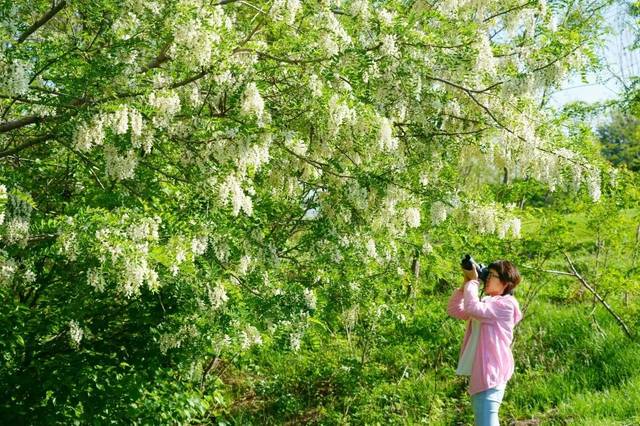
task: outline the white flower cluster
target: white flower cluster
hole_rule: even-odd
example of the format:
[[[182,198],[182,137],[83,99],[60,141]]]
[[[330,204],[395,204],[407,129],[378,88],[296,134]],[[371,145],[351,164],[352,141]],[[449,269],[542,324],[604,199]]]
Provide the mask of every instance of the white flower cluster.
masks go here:
[[[374,259],[378,259],[378,255],[375,240],[372,238],[368,239],[368,240],[366,244],[366,248],[367,254],[368,256]]]
[[[26,243],[29,233],[29,221],[27,217],[22,217],[14,216],[7,221],[5,225],[5,240],[7,244]]]
[[[469,209],[468,214],[470,224],[478,233],[485,234],[491,234],[496,232],[498,223],[499,222],[498,211],[495,206],[491,205],[487,206],[481,206],[471,205]]]
[[[601,197],[601,185],[602,187],[601,178],[601,174],[600,170],[594,167],[589,169],[586,178],[585,178],[588,191],[592,200],[595,202],[599,201]]]
[[[157,291],[160,284],[157,272],[148,264],[149,243],[158,240],[158,227],[160,222],[160,218],[144,218],[133,222],[126,229],[108,228],[102,228],[96,231],[95,238],[98,243],[99,259],[104,264],[109,256],[112,264],[116,266],[120,276],[119,282],[121,291],[129,298],[139,295],[141,287],[146,283],[148,288],[152,291]],[[90,269],[87,273],[88,283],[98,291],[102,291],[104,287],[104,279],[98,269]],[[128,217],[123,217],[124,222]]]
[[[371,15],[369,7],[369,1],[365,0],[356,0],[351,3],[349,11],[352,15],[357,17],[360,20],[366,22],[370,19]]]
[[[298,0],[274,0],[270,10],[269,14],[271,18],[277,21],[282,20],[289,25],[293,25],[296,17],[299,11],[302,7],[302,3]]]
[[[213,289],[207,285],[207,292],[210,305],[214,309],[218,309],[228,301],[228,296],[226,292],[225,288],[222,283],[218,282],[216,286]]]
[[[432,225],[436,226],[445,221],[447,218],[449,210],[447,206],[442,201],[437,201],[432,204],[431,209],[431,219]]]
[[[250,196],[246,195],[241,186],[241,182],[235,174],[230,174],[220,186],[219,193],[220,198],[224,205],[228,204],[230,200],[233,208],[233,215],[237,216],[242,209],[248,216],[251,216],[253,212],[253,204]]]
[[[137,15],[132,12],[128,11],[116,19],[112,24],[111,29],[115,35],[123,40],[129,40],[135,35],[138,30],[140,26],[140,20]]]
[[[477,43],[478,55],[476,65],[478,69],[485,71],[491,75],[496,75],[496,66],[497,62],[495,57],[494,57],[490,41],[485,31],[481,29],[478,39]]]
[[[396,39],[395,35],[387,34],[383,36],[381,45],[380,50],[383,55],[388,56],[397,57],[400,52],[396,44]]]
[[[153,125],[160,128],[166,127],[169,123],[170,119],[176,115],[180,111],[181,107],[180,99],[176,93],[172,91],[157,94],[154,92],[150,93],[148,100],[149,105],[155,108],[158,114],[152,118]]]
[[[299,156],[304,156],[307,154],[308,148],[307,144],[301,139],[296,136],[295,132],[289,131],[285,133],[285,138],[284,142],[285,146],[289,149],[295,154]]]
[[[224,35],[224,31],[232,29],[233,25],[233,18],[225,13],[224,7],[215,7],[211,12],[200,5],[193,4],[198,10],[196,18],[179,15],[174,21],[179,24],[174,25],[173,32],[174,40],[168,52],[169,56],[186,63],[190,65],[194,64],[200,67],[205,67],[211,64],[212,57],[216,56],[214,50],[219,44]]]
[[[111,178],[117,180],[125,180],[134,178],[136,168],[138,160],[134,151],[132,150],[127,151],[126,155],[122,156],[115,147],[111,145],[107,145],[104,150],[106,174]]]
[[[514,238],[520,238],[521,234],[521,218],[512,218],[508,220],[504,220],[501,224],[498,230],[498,237],[502,239],[506,238],[510,236]]]
[[[264,109],[265,109],[264,101],[259,92],[255,83],[256,82],[250,82],[246,87],[243,96],[242,104],[241,109],[241,113],[248,116],[255,116],[259,123],[262,122],[265,113]]]
[[[398,147],[398,139],[393,137],[392,121],[385,117],[380,118],[379,144],[379,146],[381,151],[387,151],[387,152],[396,150]]]
[[[209,147],[213,156],[220,162],[227,162],[234,165],[240,177],[245,176],[248,170],[259,171],[263,165],[268,164],[271,159],[270,149],[272,141],[272,137],[270,133],[265,133],[258,136],[254,135],[243,137],[237,133],[235,128],[225,132],[216,132],[213,136],[214,143]]]
[[[354,180],[350,180],[346,187],[346,193],[347,199],[353,204],[354,208],[360,210],[364,210],[368,208],[369,203],[368,199],[369,193],[367,189],[359,185],[358,181]]]
[[[379,8],[378,10],[377,8],[378,20],[379,18],[381,24],[384,26],[388,27],[392,25],[394,20],[396,17],[396,13],[388,10],[384,8]]]
[[[595,203],[601,198],[602,184],[601,169],[589,164],[587,159],[570,149],[545,147],[543,143],[548,137],[538,135],[532,120],[527,117],[516,116],[511,119],[515,122],[516,135],[505,131],[488,140],[483,148],[471,145],[466,146],[461,150],[460,163],[461,168],[467,171],[467,184],[481,185],[488,182],[501,183],[506,177],[509,181],[532,178],[546,185],[553,192],[560,186],[572,191],[577,191],[584,186]],[[530,116],[535,113],[529,111]]]
[[[298,332],[291,333],[289,337],[289,340],[290,346],[293,351],[298,351],[300,348],[303,335],[304,334],[300,331],[296,331]]]
[[[113,119],[113,129],[115,134],[126,134],[128,130],[129,120],[128,109],[126,105],[124,105],[114,112]]]
[[[144,218],[139,221],[131,223],[127,229],[127,235],[137,243],[147,244],[147,241],[157,241],[159,238],[159,227],[161,223],[161,218],[157,216],[152,218],[150,217]],[[145,254],[148,250],[142,247],[140,248]]]
[[[69,335],[73,346],[78,347],[85,333],[76,320],[71,320],[69,323]]]
[[[244,350],[248,349],[252,346],[257,345],[262,345],[262,338],[257,328],[251,325],[247,325],[243,331],[241,331],[239,336],[241,341],[241,346]]]
[[[36,273],[32,270],[31,269],[27,269],[24,273],[24,279],[26,283],[33,283],[36,281],[37,277]]]
[[[359,307],[360,306],[356,305],[342,312],[342,321],[345,328],[348,332],[354,328],[358,320],[359,314]]]
[[[1,256],[0,257],[0,283],[8,283],[12,281],[17,270],[18,266],[14,260],[6,257],[6,252],[0,251]]]
[[[6,204],[8,197],[6,186],[2,184],[0,184],[0,224],[1,226],[4,222],[5,216],[5,212]]]
[[[194,237],[191,242],[191,250],[193,254],[197,256],[202,255],[206,252],[208,245],[208,237],[206,236],[201,236],[199,237]]]
[[[323,19],[328,29],[333,36],[333,39],[339,44],[346,47],[350,45],[352,41],[351,37],[349,35],[337,18],[336,14],[332,12],[324,12],[320,14],[320,18]]]
[[[139,139],[143,133],[144,122],[141,113],[134,108],[122,104],[116,111],[110,114],[97,114],[91,121],[84,123],[77,127],[74,133],[73,140],[74,147],[81,151],[89,151],[92,147],[102,145],[104,141],[106,128],[111,128],[114,134],[119,135],[126,134],[130,128],[132,140],[134,147],[140,147],[141,143]]]
[[[308,288],[305,288],[303,294],[305,302],[309,310],[315,310],[316,308],[317,303],[317,299],[315,294],[313,290]]]
[[[322,82],[316,74],[312,74],[309,78],[309,88],[313,97],[320,97],[322,94],[323,84]]]
[[[419,209],[414,207],[410,207],[405,210],[405,216],[407,224],[410,228],[416,228],[420,226],[421,220],[421,214]]]
[[[2,65],[0,62],[0,93],[10,96],[20,96],[26,94],[28,90],[32,72],[32,64],[29,62],[15,59],[9,64]]]
[[[89,151],[94,146],[98,146],[102,144],[105,138],[104,119],[101,115],[96,115],[89,123],[85,123],[79,126],[74,133],[73,142],[75,148],[81,151]]]
[[[152,292],[156,292],[159,288],[159,284],[158,275],[156,271],[149,267],[147,260],[143,257],[136,259],[130,258],[124,260],[123,276],[124,280],[121,284],[124,292],[125,296],[129,298],[140,294],[140,289],[146,281],[148,287]]]
[[[201,67],[208,66],[211,62],[213,47],[219,43],[221,38],[215,28],[207,28],[203,26],[201,19],[192,19],[176,26],[174,30],[174,42],[169,50],[169,54],[172,58],[183,57],[185,61],[189,61],[194,63]],[[223,8],[215,8],[220,10]]]
[[[338,132],[341,125],[346,124],[353,124],[356,119],[356,112],[347,106],[345,102],[340,102],[339,96],[335,93],[330,99],[328,104],[329,110],[329,120],[328,127],[331,134],[335,136]]]

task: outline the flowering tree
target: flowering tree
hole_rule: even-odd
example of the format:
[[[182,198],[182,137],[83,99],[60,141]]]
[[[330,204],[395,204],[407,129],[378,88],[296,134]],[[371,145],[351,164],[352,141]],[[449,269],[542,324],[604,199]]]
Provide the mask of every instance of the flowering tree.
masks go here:
[[[107,417],[112,413],[178,413],[197,395],[196,411],[208,405],[202,397],[212,365],[223,353],[234,354],[282,335],[285,347],[298,348],[310,316],[334,313],[348,316],[351,308],[375,298],[375,282],[400,282],[417,259],[447,246],[447,239],[471,230],[504,238],[518,238],[521,223],[515,211],[485,196],[484,185],[530,179],[554,189],[586,190],[594,200],[600,199],[603,172],[573,134],[562,129],[545,106],[547,92],[571,73],[597,65],[593,50],[601,35],[600,12],[608,1],[442,1],[298,1],[179,0],[162,2],[57,0],[1,3],[0,156],[2,163],[2,237],[0,259],[4,361],[0,369],[4,381],[3,410],[11,408],[14,415],[85,416]],[[124,391],[130,400],[112,400],[107,396]],[[176,392],[185,397],[168,404],[165,397]]]

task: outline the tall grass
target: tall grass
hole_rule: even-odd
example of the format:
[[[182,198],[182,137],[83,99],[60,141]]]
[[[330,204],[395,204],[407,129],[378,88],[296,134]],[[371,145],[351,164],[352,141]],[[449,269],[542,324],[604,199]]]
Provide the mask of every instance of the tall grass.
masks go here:
[[[455,376],[454,370],[465,323],[445,317],[443,296],[428,296],[417,301],[413,315],[401,326],[389,324],[379,331],[368,358],[363,362],[358,348],[338,334],[324,336],[320,345],[307,342],[299,352],[270,351],[267,347],[242,361],[243,372],[230,370],[222,380],[232,384],[229,399],[237,401],[223,412],[219,419],[231,424],[424,424],[437,425],[472,424],[472,416],[465,378]],[[501,413],[504,424],[513,424],[518,420],[533,420],[535,424],[625,425],[640,424],[636,409],[640,404],[640,347],[625,336],[611,317],[597,309],[592,315],[591,304],[561,305],[541,301],[533,303],[518,330],[514,348],[516,372],[507,389]]]

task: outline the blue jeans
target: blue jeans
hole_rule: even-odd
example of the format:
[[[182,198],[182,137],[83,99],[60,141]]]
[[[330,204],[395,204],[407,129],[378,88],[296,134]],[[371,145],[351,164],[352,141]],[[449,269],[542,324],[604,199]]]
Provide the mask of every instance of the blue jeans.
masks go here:
[[[498,412],[505,392],[505,385],[501,385],[473,395],[471,397],[475,421],[475,426],[499,426]]]

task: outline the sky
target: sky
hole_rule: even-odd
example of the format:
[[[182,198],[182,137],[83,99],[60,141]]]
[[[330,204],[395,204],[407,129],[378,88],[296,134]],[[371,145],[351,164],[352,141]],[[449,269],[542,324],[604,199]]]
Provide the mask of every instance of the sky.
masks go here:
[[[612,33],[607,37],[604,49],[601,53],[608,65],[609,70],[604,70],[600,73],[588,75],[585,83],[580,76],[573,77],[565,83],[561,89],[552,95],[551,104],[557,107],[576,101],[591,103],[617,98],[622,92],[623,87],[619,80],[627,81],[630,76],[640,76],[640,50],[633,51],[629,48],[635,38],[628,17],[621,5],[610,9],[606,14],[607,21],[613,28]]]

